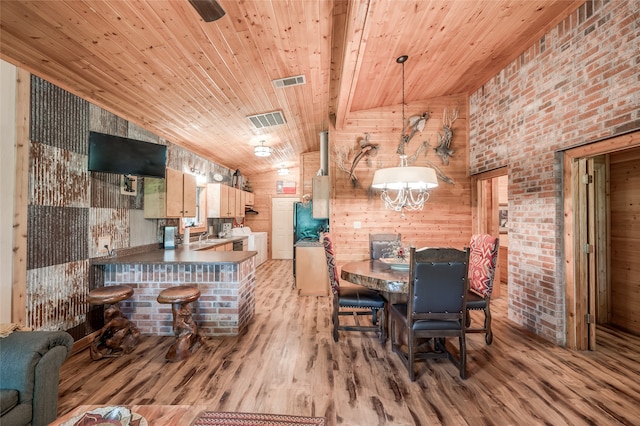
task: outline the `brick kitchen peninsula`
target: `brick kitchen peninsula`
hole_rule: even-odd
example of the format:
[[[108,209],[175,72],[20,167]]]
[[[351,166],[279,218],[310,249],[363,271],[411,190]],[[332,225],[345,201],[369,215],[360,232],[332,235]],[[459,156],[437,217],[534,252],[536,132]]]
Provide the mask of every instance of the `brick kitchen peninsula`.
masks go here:
[[[95,259],[92,264],[94,282],[92,287],[119,285],[128,285],[135,291],[131,298],[119,303],[124,315],[136,325],[142,334],[168,336],[173,335],[173,328],[171,306],[158,303],[157,296],[162,290],[179,285],[188,285],[197,286],[201,292],[200,298],[192,304],[193,317],[202,336],[236,336],[245,332],[255,313],[255,251],[229,251],[195,250],[183,246],[175,250],[159,250],[123,256]]]

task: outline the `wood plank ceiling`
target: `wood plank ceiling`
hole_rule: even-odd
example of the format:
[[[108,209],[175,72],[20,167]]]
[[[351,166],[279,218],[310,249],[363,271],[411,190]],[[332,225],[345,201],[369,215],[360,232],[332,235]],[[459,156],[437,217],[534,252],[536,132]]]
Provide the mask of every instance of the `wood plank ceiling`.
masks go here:
[[[501,0],[479,1],[449,0],[219,0],[227,15],[217,21],[205,23],[187,0],[130,0],[126,1],[90,0],[24,1],[1,0],[0,5],[0,57],[208,159],[248,175],[298,165],[299,154],[319,149],[318,132],[328,129],[331,118],[339,129],[352,111],[400,104],[401,84],[396,57],[406,53],[406,102],[451,94],[471,93],[502,69],[584,1],[564,0]],[[286,124],[257,130],[247,116],[281,110]],[[307,84],[276,89],[271,80],[304,74]],[[253,148],[262,142],[275,151],[269,158],[254,157]]]

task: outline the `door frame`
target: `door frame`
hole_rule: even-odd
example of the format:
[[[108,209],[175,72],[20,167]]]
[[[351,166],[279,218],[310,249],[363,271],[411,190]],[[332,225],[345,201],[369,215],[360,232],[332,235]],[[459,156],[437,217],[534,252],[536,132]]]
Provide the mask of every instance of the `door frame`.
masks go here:
[[[564,274],[565,290],[565,320],[566,346],[571,349],[578,350],[587,350],[595,347],[595,340],[592,335],[595,331],[595,326],[589,327],[587,316],[595,294],[590,294],[589,276],[589,257],[594,255],[584,248],[589,245],[588,210],[586,191],[586,185],[582,184],[582,176],[586,174],[585,160],[594,157],[640,146],[640,130],[630,133],[591,143],[559,152],[563,169],[563,191],[564,227],[563,231],[565,266]]]
[[[498,216],[499,200],[499,195],[497,182],[497,178],[504,176],[508,176],[508,167],[501,167],[501,168],[471,176],[471,200],[472,222],[472,234],[480,234],[480,233],[499,236],[499,220]],[[499,284],[501,279],[499,266],[497,266],[494,277],[494,282]],[[494,286],[494,297],[500,297],[500,285]],[[501,263],[501,258],[497,260]]]

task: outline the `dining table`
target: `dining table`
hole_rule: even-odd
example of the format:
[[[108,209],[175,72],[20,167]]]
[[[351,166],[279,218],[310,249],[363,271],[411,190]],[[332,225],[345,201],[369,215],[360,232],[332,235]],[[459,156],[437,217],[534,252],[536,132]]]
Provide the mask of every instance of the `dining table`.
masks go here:
[[[386,262],[379,260],[365,260],[350,262],[342,265],[341,270],[341,278],[346,281],[372,289],[388,295],[395,294],[406,295],[408,292],[409,270],[408,264],[401,263],[395,264]]]

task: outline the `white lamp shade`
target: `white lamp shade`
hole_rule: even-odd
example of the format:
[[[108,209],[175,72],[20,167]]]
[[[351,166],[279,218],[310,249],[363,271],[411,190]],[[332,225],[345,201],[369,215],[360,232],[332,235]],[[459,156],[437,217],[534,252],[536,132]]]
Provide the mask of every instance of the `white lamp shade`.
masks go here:
[[[376,189],[389,189],[393,190],[406,189],[422,189],[424,190],[434,188],[438,186],[437,176],[434,169],[427,167],[391,167],[377,170],[374,175],[373,181],[371,186]]]
[[[266,157],[271,155],[271,150],[270,148],[266,146],[260,145],[261,146],[256,146],[254,149],[254,154],[259,157]]]

